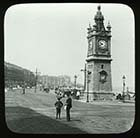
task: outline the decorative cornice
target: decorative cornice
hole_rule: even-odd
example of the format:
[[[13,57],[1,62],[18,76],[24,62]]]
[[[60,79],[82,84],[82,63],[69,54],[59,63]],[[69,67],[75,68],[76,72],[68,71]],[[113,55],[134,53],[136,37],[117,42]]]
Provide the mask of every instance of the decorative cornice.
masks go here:
[[[112,61],[112,59],[111,58],[103,57],[96,57],[90,56],[88,57],[87,57],[86,61],[93,61],[97,60],[95,61],[99,60],[102,61],[100,60],[107,61]]]

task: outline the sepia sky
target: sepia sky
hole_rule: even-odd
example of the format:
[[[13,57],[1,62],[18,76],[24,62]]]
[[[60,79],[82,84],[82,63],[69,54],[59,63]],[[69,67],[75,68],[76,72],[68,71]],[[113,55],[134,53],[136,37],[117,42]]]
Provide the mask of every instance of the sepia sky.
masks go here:
[[[88,45],[87,40],[87,28],[89,24],[94,25],[94,15],[96,14],[97,10],[98,3],[94,4],[92,3],[74,4],[20,4],[11,6],[6,12],[5,17],[4,27],[5,47],[5,61],[15,64],[28,69],[35,72],[36,67],[41,74],[50,75],[67,75],[71,76],[73,82],[73,75],[79,75],[77,80],[79,83],[83,83],[83,78],[84,74],[80,70],[84,67],[85,61],[87,54],[87,49]],[[113,87],[122,87],[122,76],[125,75],[126,77],[126,86],[130,87],[134,87],[135,83],[135,46],[134,39],[135,41],[134,30],[134,15],[132,9],[126,5],[118,4],[105,4],[101,3],[101,11],[104,16],[104,23],[106,27],[109,20],[112,27],[112,34],[111,47],[112,57],[113,61],[111,63],[112,77],[112,81]]]

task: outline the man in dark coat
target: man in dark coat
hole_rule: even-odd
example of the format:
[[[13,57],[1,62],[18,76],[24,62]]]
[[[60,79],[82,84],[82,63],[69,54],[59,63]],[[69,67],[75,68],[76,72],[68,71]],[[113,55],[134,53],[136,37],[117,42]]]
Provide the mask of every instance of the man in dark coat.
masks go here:
[[[70,121],[70,110],[72,107],[72,100],[70,96],[70,94],[67,94],[66,107],[66,115],[67,121]]]

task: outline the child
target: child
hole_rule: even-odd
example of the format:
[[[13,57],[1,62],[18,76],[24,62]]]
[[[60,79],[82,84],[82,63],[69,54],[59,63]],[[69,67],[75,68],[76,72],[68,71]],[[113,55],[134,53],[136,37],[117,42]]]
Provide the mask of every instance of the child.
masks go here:
[[[56,119],[58,119],[58,116],[60,120],[61,118],[60,117],[61,113],[61,109],[63,105],[63,104],[60,100],[62,98],[58,98],[57,97],[58,101],[55,102],[56,112]]]

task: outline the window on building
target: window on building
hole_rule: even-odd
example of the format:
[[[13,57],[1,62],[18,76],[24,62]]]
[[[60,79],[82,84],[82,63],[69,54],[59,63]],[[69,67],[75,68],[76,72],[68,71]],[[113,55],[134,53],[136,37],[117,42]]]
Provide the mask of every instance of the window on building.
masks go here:
[[[103,69],[104,65],[101,65],[101,69]]]

